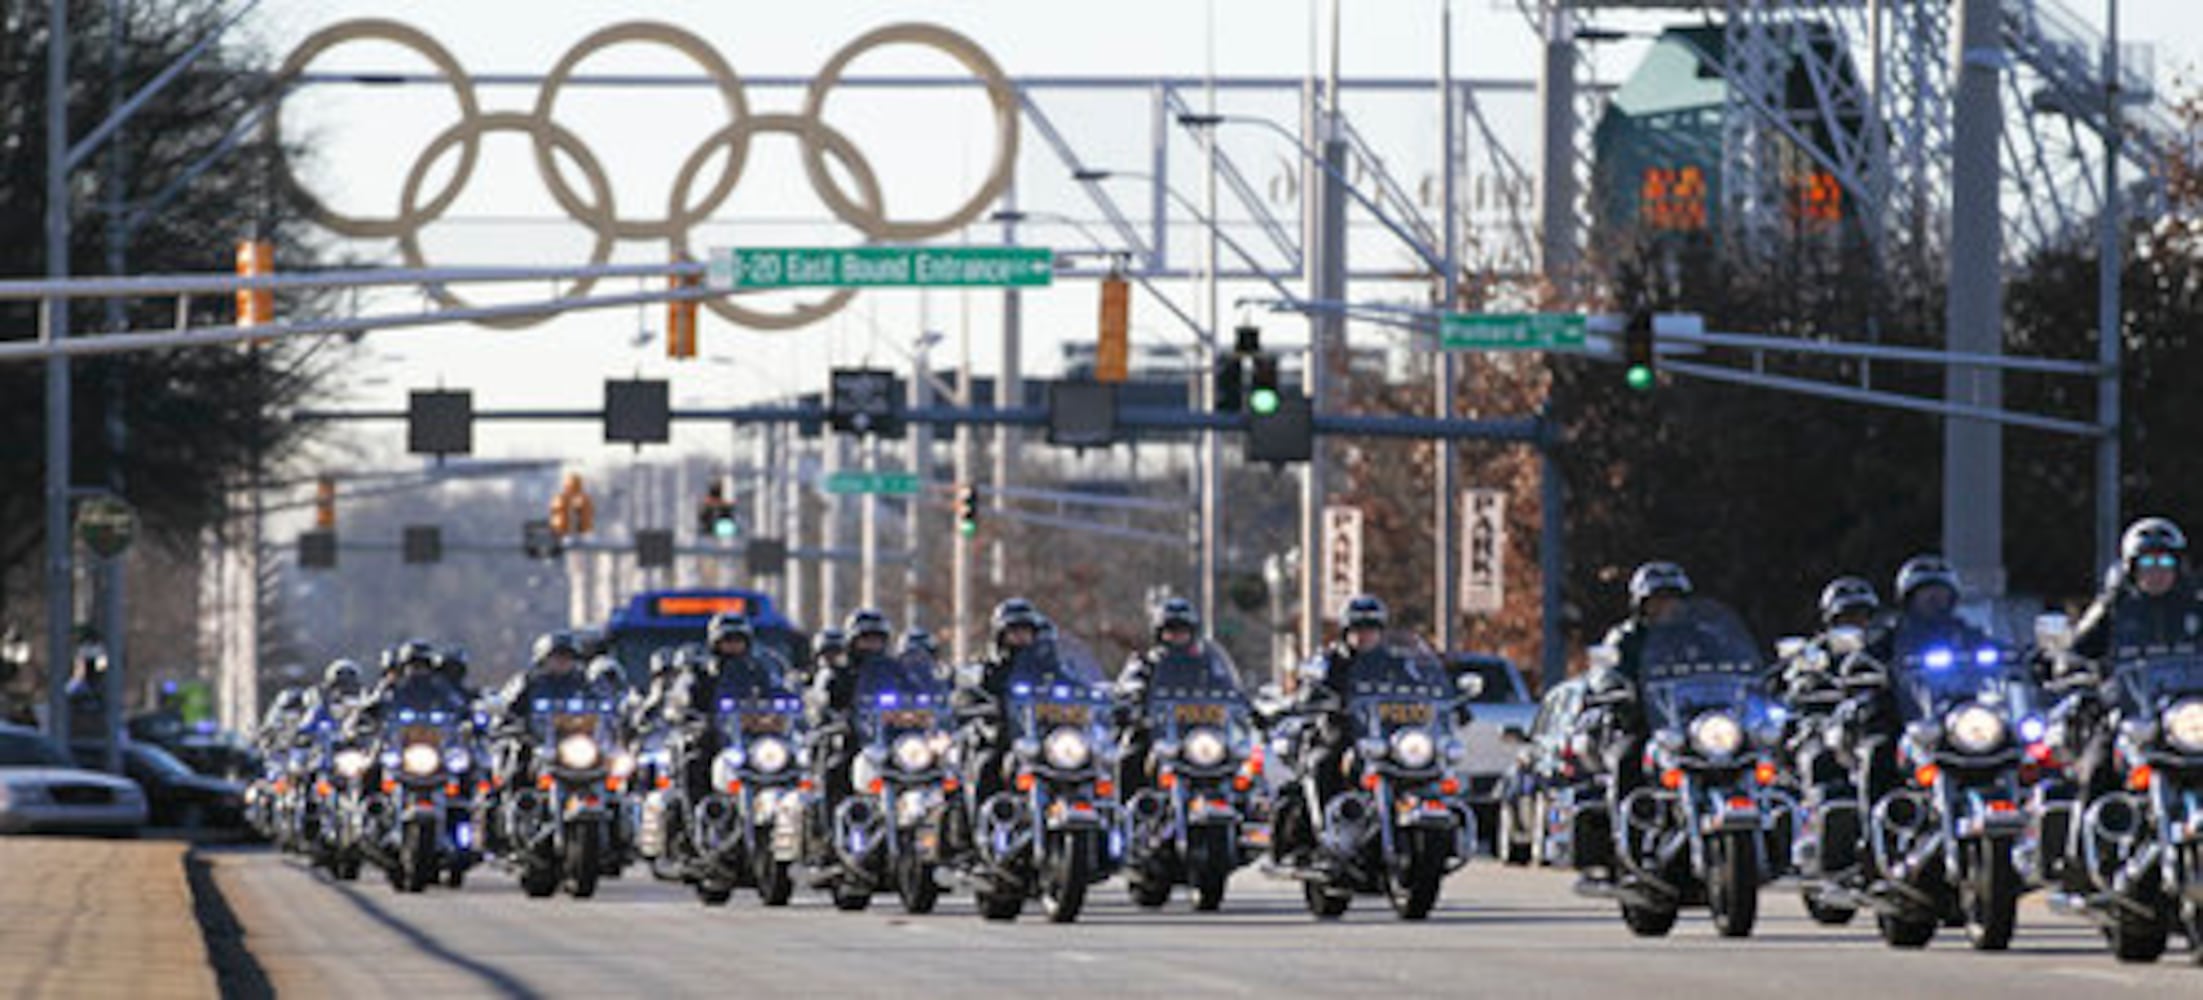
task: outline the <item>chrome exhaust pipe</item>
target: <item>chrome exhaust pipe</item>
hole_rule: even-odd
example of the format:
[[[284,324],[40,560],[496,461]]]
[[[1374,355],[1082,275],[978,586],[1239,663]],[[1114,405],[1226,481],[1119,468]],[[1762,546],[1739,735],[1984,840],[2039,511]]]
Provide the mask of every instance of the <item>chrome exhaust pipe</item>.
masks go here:
[[[2089,875],[2102,883],[2112,881],[2142,834],[2145,812],[2140,798],[2125,792],[2107,792],[2090,804],[2083,814],[2081,825],[2083,856]]]

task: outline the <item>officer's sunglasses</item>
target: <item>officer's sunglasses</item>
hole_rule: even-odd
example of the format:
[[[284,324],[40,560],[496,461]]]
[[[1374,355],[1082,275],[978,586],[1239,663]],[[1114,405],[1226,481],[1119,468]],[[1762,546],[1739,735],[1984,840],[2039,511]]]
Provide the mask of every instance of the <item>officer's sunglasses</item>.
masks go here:
[[[2169,554],[2151,554],[2140,556],[2137,560],[2137,565],[2141,568],[2176,569],[2178,565],[2178,560],[2176,556]]]

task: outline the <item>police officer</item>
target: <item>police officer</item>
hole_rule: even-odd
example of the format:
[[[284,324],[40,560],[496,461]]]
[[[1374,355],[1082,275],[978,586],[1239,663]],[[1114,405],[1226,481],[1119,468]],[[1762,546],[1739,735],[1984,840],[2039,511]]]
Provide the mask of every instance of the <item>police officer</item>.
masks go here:
[[[479,693],[469,682],[471,655],[464,645],[452,644],[444,647],[437,655],[436,668],[440,676],[471,706],[479,697]]]
[[[842,629],[829,626],[815,636],[807,661],[799,665],[790,683],[799,688],[807,689],[819,671],[845,664],[847,654],[847,635]]]
[[[706,656],[692,657],[668,702],[668,714],[678,723],[678,755],[684,765],[685,790],[691,802],[700,802],[710,791],[711,761],[725,746],[725,738],[717,723],[723,699],[752,699],[785,693],[785,681],[775,663],[757,652],[755,626],[745,614],[723,611],[708,622]]]
[[[1655,561],[1642,564],[1633,572],[1628,586],[1631,616],[1611,628],[1601,642],[1617,651],[1616,662],[1609,668],[1594,671],[1588,680],[1587,707],[1584,724],[1600,728],[1608,782],[1609,807],[1617,816],[1621,800],[1642,785],[1646,727],[1638,696],[1645,639],[1654,627],[1672,623],[1683,613],[1695,588],[1684,569],[1673,562]]]
[[[886,616],[878,610],[867,608],[850,613],[842,629],[847,638],[846,654],[835,661],[822,661],[808,698],[811,720],[818,743],[814,750],[815,773],[825,793],[824,808],[829,818],[842,800],[854,792],[851,770],[857,747],[856,735],[849,730],[853,723],[860,676],[865,671],[883,669],[890,661],[891,624]]]
[[[358,708],[349,727],[355,737],[366,739],[378,737],[387,715],[395,707],[402,706],[419,710],[440,710],[460,714],[467,708],[464,700],[439,671],[440,651],[426,640],[410,639],[396,647],[392,659],[396,668]]]
[[[982,803],[1003,788],[1006,753],[1004,719],[1011,668],[1018,655],[1035,644],[1042,617],[1030,601],[1018,596],[999,602],[990,616],[992,647],[979,663],[980,674],[975,683],[961,684],[952,695],[952,704],[960,721],[968,724],[975,748],[968,777],[976,803]]]
[[[1855,763],[1865,765],[1864,780],[1860,782],[1864,807],[1869,809],[1899,782],[1896,748],[1900,727],[1894,692],[1890,686],[1889,670],[1904,651],[1940,646],[1970,649],[1991,642],[1987,633],[1956,615],[1962,592],[1957,572],[1941,555],[1922,554],[1904,562],[1894,582],[1898,608],[1880,614],[1869,631],[1864,650],[1841,665],[1848,683],[1869,696],[1845,705],[1836,716],[1853,733],[1850,751]]]
[[[1849,629],[1862,638],[1881,608],[1878,592],[1870,582],[1854,575],[1834,579],[1823,589],[1818,604],[1822,630],[1808,640],[1804,649],[1783,665],[1777,681],[1784,703],[1792,710],[1793,728],[1787,739],[1788,748],[1806,772],[1809,784],[1819,787],[1841,780],[1844,772],[1840,762],[1823,744],[1824,730],[1819,726],[1848,695],[1835,671],[1841,656],[1833,640],[1838,629]]]
[[[2189,571],[2186,534],[2173,522],[2160,516],[2137,520],[2123,532],[2119,564],[2077,626],[2071,643],[2070,676],[2057,686],[2077,689],[2081,694],[2077,716],[2068,716],[2068,725],[2080,724],[2087,734],[2074,768],[2079,783],[2076,815],[2084,812],[2102,790],[2119,785],[2113,759],[2114,729],[2102,723],[2110,710],[2118,705],[2119,691],[2109,684],[2112,662],[2124,650],[2155,646],[2192,646],[2203,641],[2203,584]],[[2079,872],[2085,865],[2068,864],[2068,871]]]
[[[531,778],[531,741],[527,739],[536,701],[562,701],[585,694],[588,685],[574,636],[565,630],[541,634],[532,644],[529,669],[509,680],[498,696],[499,710],[495,730],[500,739],[500,774],[506,784]]]
[[[1317,802],[1308,802],[1299,783],[1279,799],[1273,850],[1280,859],[1290,859],[1314,848],[1313,817],[1334,797],[1347,789],[1343,761],[1352,739],[1351,722],[1344,713],[1358,659],[1382,650],[1390,613],[1382,600],[1367,594],[1352,597],[1343,609],[1338,638],[1301,669],[1300,683],[1295,693],[1299,713],[1308,717],[1300,733],[1297,773],[1314,780]]]
[[[1116,683],[1115,700],[1124,750],[1119,762],[1119,788],[1126,799],[1146,786],[1153,743],[1147,700],[1155,672],[1166,659],[1175,656],[1192,657],[1200,654],[1200,615],[1189,600],[1174,596],[1160,603],[1151,614],[1151,646],[1130,656]]]

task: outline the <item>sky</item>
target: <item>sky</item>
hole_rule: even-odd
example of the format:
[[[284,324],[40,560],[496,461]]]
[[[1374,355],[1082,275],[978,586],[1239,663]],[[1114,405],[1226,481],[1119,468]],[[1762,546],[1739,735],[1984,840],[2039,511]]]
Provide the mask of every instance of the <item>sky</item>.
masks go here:
[[[811,76],[842,46],[874,27],[907,20],[940,23],[975,40],[1012,75],[1299,75],[1310,68],[1315,25],[1309,0],[1114,0],[1108,4],[1023,0],[667,0],[621,3],[598,0],[268,0],[250,30],[277,53],[335,22],[378,16],[420,27],[474,73],[541,73],[590,32],[627,20],[669,21],[705,38],[741,77]],[[975,370],[993,372],[999,353],[999,293],[866,292],[832,318],[792,332],[750,332],[706,316],[701,360],[675,363],[662,357],[663,309],[604,310],[563,317],[517,332],[448,325],[370,337],[351,369],[340,405],[396,408],[411,387],[471,388],[478,407],[594,407],[606,377],[670,377],[676,404],[726,405],[822,389],[828,366],[869,361],[903,368],[907,349],[926,328],[946,333],[949,362],[968,339]],[[307,187],[338,212],[392,215],[414,170],[424,199],[449,188],[456,157],[421,155],[457,118],[449,87],[327,86],[310,87],[284,105],[284,135],[316,150],[300,171]],[[997,153],[985,102],[975,90],[841,91],[829,99],[826,116],[876,170],[891,217],[938,217],[976,190]],[[679,167],[730,114],[708,89],[568,88],[556,96],[555,119],[597,158],[619,218],[663,217]],[[561,211],[538,174],[523,135],[505,130],[484,138],[477,167],[420,242],[431,264],[555,264],[587,261],[592,238]],[[756,140],[729,200],[691,235],[696,249],[727,245],[834,245],[852,240],[806,181],[796,143],[771,134]],[[1339,50],[1344,75],[1437,78],[1440,0],[1347,0]],[[1052,94],[1040,98],[1050,118],[1087,163],[1121,171],[1148,169],[1150,116],[1144,93]],[[1536,46],[1515,0],[1454,0],[1454,73],[1459,77],[1532,81]],[[1409,191],[1429,183],[1439,144],[1433,92],[1363,97],[1348,110]],[[1063,339],[1091,339],[1098,299],[1091,282],[1073,281],[1025,296],[1025,370],[1051,375]],[[2129,36],[2151,40],[2160,78],[2203,62],[2203,35],[2192,0],[2126,0],[2121,13]],[[479,426],[477,452],[487,457],[557,457],[584,464],[631,461],[627,451],[604,446],[595,427]],[[1016,167],[1019,208],[1100,221],[1036,130],[1025,128]],[[1292,222],[1287,177],[1295,152],[1255,129],[1226,130],[1224,147]],[[583,73],[693,73],[694,63],[668,48],[622,44],[582,61]],[[312,70],[426,71],[423,59],[389,43],[357,42],[329,51]],[[1528,93],[1492,93],[1484,106],[1505,147],[1527,159],[1533,134]],[[894,46],[858,58],[851,73],[960,73],[944,56]],[[1188,332],[1144,290],[1134,295],[1134,343],[1187,343]],[[374,424],[353,439],[373,464],[404,464],[397,425]],[[1199,198],[1198,158],[1182,134],[1172,135],[1172,186]],[[483,111],[528,110],[539,98],[538,87],[481,86]],[[330,240],[333,251],[373,265],[400,262],[391,241]],[[1294,121],[1289,94],[1227,98],[1227,109]],[[752,113],[801,110],[800,89],[749,86]],[[666,259],[665,240],[619,240],[610,253],[620,263]],[[1358,260],[1406,259],[1380,232],[1360,233],[1353,247]],[[1601,79],[1625,77],[1639,49],[1629,42],[1603,48]],[[681,428],[676,448],[724,449],[725,428]],[[1086,237],[1059,225],[1026,234],[1022,242],[1076,248]],[[1142,181],[1107,182],[1127,211],[1141,213],[1150,194]],[[1601,15],[1601,26],[1646,27],[1695,15]],[[1193,229],[1173,232],[1173,262],[1195,263]],[[1303,323],[1265,317],[1278,341],[1299,341]],[[1165,286],[1184,309],[1200,314],[1192,283]],[[583,199],[599,197],[571,164],[562,173]],[[999,241],[1000,226],[979,224],[967,233],[974,242]],[[420,304],[410,292],[379,301],[383,312]],[[1226,305],[1268,289],[1228,286]],[[2078,17],[2100,23],[2100,4],[2078,4]],[[1260,234],[1243,224],[1233,230],[1260,250]],[[1408,296],[1405,285],[1366,294]],[[538,298],[545,288],[503,289]],[[1225,318],[1260,315],[1243,306]]]

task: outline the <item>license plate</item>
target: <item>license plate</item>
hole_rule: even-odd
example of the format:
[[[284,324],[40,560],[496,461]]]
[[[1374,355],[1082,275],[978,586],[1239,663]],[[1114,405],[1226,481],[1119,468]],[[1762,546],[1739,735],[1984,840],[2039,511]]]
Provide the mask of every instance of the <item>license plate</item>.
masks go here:
[[[400,739],[401,745],[424,744],[432,747],[439,746],[441,742],[441,732],[434,727],[422,726],[409,726],[401,728]]]
[[[885,726],[892,729],[933,729],[935,717],[933,712],[929,710],[910,709],[891,711],[883,714],[882,721]]]
[[[595,735],[598,721],[597,717],[592,715],[558,715],[553,719],[553,732],[558,736],[580,735],[591,736]]]
[[[1175,706],[1175,718],[1182,725],[1205,725],[1220,726],[1226,724],[1228,713],[1227,708],[1220,704],[1183,704]]]
[[[1091,716],[1091,707],[1083,705],[1052,703],[1042,703],[1035,706],[1035,718],[1040,722],[1057,724],[1082,726],[1089,723]]]
[[[1413,725],[1427,725],[1433,717],[1433,708],[1428,702],[1382,703],[1378,706],[1378,715],[1381,721],[1392,724]]]
[[[741,728],[744,733],[765,734],[783,734],[788,728],[788,717],[777,714],[745,714],[741,720]]]

